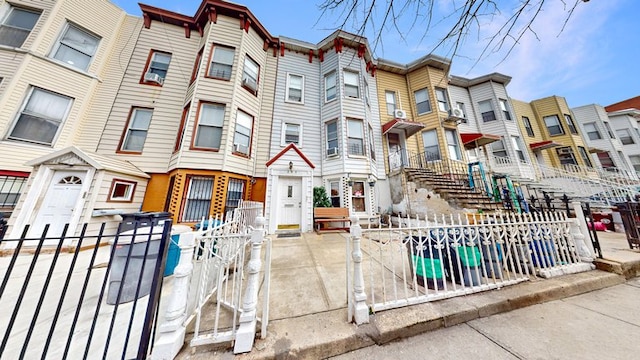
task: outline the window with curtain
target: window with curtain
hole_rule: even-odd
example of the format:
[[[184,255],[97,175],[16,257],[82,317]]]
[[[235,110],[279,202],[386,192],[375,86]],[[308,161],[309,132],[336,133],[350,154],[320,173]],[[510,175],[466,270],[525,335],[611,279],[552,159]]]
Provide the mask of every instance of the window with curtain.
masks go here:
[[[348,127],[347,131],[348,139],[348,155],[364,155],[364,137],[363,124],[362,120],[352,119],[347,120]]]
[[[254,118],[250,115],[238,109],[236,120],[234,139],[234,147],[233,152],[238,153],[249,156],[252,136],[253,122]]]
[[[563,114],[565,119],[565,121],[569,129],[572,134],[578,134],[578,132],[574,122],[571,116],[567,114]]]
[[[435,129],[431,130],[425,131],[422,134],[424,147],[425,159],[428,161],[441,160],[441,157],[437,133]]]
[[[385,98],[386,104],[387,114],[393,116],[396,109],[396,93],[393,91],[387,91],[389,90],[385,91]]]
[[[217,151],[220,147],[223,125],[225,108],[224,105],[209,103],[200,103],[200,108],[197,123],[194,145],[195,148],[213,149]]]
[[[133,108],[129,118],[120,150],[123,151],[141,153],[143,149],[152,117],[153,111],[152,109],[137,108]]]
[[[332,71],[324,76],[325,90],[325,102],[328,101],[335,99],[337,95],[337,93],[336,72]]]
[[[609,153],[610,152],[598,152],[597,155],[602,167],[606,169],[609,168],[614,168],[615,164],[612,159]]]
[[[303,93],[304,77],[301,75],[287,74],[287,81],[286,100],[290,102],[301,103],[304,101],[303,97]]]
[[[414,92],[414,96],[416,104],[416,107],[418,115],[427,114],[425,113],[431,112],[431,107],[428,92],[426,88]]]
[[[186,197],[181,220],[183,222],[192,222],[199,221],[203,218],[208,218],[210,214],[210,209],[212,197],[213,183],[214,177],[194,176],[190,176],[188,179],[188,184]]]
[[[478,105],[481,116],[484,122],[493,121],[497,120],[492,104],[491,100],[484,100],[486,101],[482,101],[478,102]]]
[[[230,80],[232,71],[235,53],[235,49],[233,48],[223,46],[214,44],[212,50],[211,60],[209,66],[208,77],[225,80]]]
[[[526,132],[529,137],[534,137],[535,135],[533,130],[532,125],[529,118],[525,116],[523,116],[522,119]]]
[[[336,180],[333,180],[329,182],[329,190],[330,188],[329,194],[332,206],[333,207],[340,207],[340,196],[341,190],[340,181]]]
[[[551,116],[547,116],[543,117],[543,119],[550,135],[550,136],[561,135],[565,133],[557,115],[549,115]]]
[[[59,41],[55,46],[52,57],[76,68],[83,70],[87,70],[100,42],[100,38],[77,26],[68,23]]]
[[[460,149],[456,130],[449,129],[445,129],[445,135],[447,142],[447,146],[448,150],[449,158],[455,160],[462,160],[461,152]]]
[[[436,97],[438,104],[438,109],[443,112],[447,112],[449,111],[449,107],[447,95],[446,90],[441,88],[435,88]]]
[[[352,210],[355,212],[366,212],[365,189],[365,181],[354,181],[351,188],[352,194],[351,193],[352,199]]]
[[[17,48],[21,47],[33,29],[39,18],[40,14],[41,13],[33,11],[19,8],[9,5],[9,9],[6,15],[0,24],[0,45],[3,45]]]
[[[355,98],[359,98],[359,74],[356,72],[344,71],[344,80],[345,96]]]
[[[67,115],[72,103],[72,98],[71,98],[38,88],[31,88],[26,102],[20,113],[18,118],[8,136],[9,139],[25,141],[48,145],[52,145],[55,138],[61,127],[61,126]]]
[[[255,94],[258,88],[259,75],[259,71],[260,67],[256,62],[247,55],[245,59],[242,78],[242,85],[251,91]]]

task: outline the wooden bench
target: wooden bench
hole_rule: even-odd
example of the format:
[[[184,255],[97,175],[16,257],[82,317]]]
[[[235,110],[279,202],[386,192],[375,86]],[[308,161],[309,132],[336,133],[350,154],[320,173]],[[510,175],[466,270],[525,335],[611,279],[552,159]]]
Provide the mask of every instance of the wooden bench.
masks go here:
[[[348,230],[350,225],[350,213],[348,208],[343,208],[330,207],[326,208],[314,208],[314,226],[316,227],[316,231],[318,232],[326,230]],[[322,227],[321,225],[325,223],[341,223],[347,226],[339,227]]]

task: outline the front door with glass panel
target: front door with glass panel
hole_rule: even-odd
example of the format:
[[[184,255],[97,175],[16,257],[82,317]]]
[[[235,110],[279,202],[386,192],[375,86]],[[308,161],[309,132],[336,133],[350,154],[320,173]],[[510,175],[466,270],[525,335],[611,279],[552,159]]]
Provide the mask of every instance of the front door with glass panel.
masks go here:
[[[387,134],[389,153],[389,160],[390,170],[393,170],[399,168],[406,163],[406,156],[403,150],[403,146],[404,138],[400,134],[394,133],[389,133]]]
[[[278,230],[293,229],[300,229],[301,217],[301,178],[279,178],[279,193],[278,210],[279,214],[278,219]]]

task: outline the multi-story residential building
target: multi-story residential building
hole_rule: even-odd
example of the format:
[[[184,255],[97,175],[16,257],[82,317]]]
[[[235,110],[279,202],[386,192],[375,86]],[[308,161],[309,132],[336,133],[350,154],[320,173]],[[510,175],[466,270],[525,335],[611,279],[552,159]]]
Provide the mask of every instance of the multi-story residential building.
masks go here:
[[[612,173],[612,175],[632,176],[635,177],[635,170],[630,166],[631,162],[622,144],[633,145],[636,141],[633,127],[626,127],[622,126],[623,121],[620,119],[619,129],[616,128],[616,124],[608,115],[603,106],[592,104],[573,108],[572,110],[581,129],[585,142],[588,146],[590,152],[596,154],[594,165],[601,169]]]
[[[634,97],[605,107],[612,125],[616,131],[620,133],[621,139],[623,146],[623,153],[629,156],[630,164],[640,177],[640,96]]]

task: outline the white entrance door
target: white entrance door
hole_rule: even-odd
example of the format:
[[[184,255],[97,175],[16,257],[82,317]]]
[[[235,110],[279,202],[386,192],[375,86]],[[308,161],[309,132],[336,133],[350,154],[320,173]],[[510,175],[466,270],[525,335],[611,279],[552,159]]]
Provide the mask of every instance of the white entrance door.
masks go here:
[[[278,223],[278,229],[300,229],[301,217],[301,178],[279,178],[279,197],[278,206],[279,210]]]
[[[39,209],[36,210],[36,213],[30,233],[31,237],[40,237],[46,224],[50,224],[46,237],[55,237],[61,235],[65,224],[69,223],[73,215],[83,184],[86,172],[80,171],[56,171],[49,186]],[[58,242],[56,241],[49,241],[50,245]]]
[[[406,164],[406,156],[405,152],[403,148],[403,138],[400,134],[394,133],[388,133],[387,136],[388,140],[389,156],[389,161],[390,169],[393,170],[399,168],[404,164]]]

